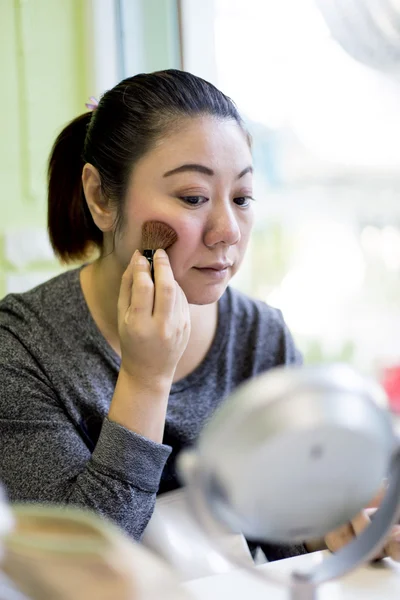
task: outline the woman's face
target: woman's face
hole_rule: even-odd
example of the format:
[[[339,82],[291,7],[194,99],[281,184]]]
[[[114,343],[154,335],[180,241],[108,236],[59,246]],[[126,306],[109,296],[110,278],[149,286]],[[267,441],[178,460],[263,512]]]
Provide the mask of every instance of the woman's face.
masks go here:
[[[236,122],[229,120],[218,120],[212,117],[192,118],[177,132],[159,141],[155,148],[138,161],[133,171],[125,200],[123,226],[115,241],[115,255],[122,267],[126,267],[135,249],[141,248],[141,231],[143,223],[150,220],[165,222],[176,231],[179,240],[167,250],[175,278],[191,304],[208,304],[218,300],[241,264],[248,242],[253,220],[252,197],[252,157],[245,135]]]

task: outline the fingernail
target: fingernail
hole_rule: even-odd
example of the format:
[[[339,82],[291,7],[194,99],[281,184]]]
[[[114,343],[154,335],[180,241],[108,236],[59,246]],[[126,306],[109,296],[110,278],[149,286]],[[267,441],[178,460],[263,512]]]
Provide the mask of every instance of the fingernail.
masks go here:
[[[148,263],[147,259],[138,252],[139,253],[135,256],[134,263],[137,265],[142,266],[146,266]]]
[[[155,254],[155,258],[165,258],[167,257],[167,253],[162,249],[157,249],[156,253]]]

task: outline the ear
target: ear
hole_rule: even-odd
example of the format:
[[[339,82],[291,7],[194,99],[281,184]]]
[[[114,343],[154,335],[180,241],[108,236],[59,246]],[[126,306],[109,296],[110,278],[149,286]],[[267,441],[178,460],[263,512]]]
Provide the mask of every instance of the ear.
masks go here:
[[[99,229],[104,232],[112,231],[115,221],[115,210],[110,205],[109,199],[105,197],[101,187],[101,179],[98,171],[94,166],[89,163],[86,163],[83,168],[82,177],[82,183],[86,201],[94,222]]]

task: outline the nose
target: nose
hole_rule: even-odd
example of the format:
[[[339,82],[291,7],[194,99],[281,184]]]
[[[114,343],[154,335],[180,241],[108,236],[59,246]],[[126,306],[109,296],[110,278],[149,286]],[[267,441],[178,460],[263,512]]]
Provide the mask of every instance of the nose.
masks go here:
[[[212,247],[221,244],[229,246],[237,244],[241,238],[241,232],[236,214],[233,206],[228,202],[221,202],[212,208],[208,217],[204,239],[205,246]]]

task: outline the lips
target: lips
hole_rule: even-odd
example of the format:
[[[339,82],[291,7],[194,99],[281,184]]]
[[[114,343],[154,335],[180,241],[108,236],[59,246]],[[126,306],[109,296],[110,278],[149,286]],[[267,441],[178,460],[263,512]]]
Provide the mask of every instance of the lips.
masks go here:
[[[232,265],[234,263],[223,262],[225,263],[219,262],[206,265],[199,267],[195,267],[195,269],[200,276],[205,278],[206,282],[213,283],[226,281],[228,274],[228,270]]]
[[[232,263],[215,263],[207,265],[206,265],[199,267],[195,267],[200,270],[206,270],[204,269],[218,271],[223,271],[231,267],[232,267]]]

